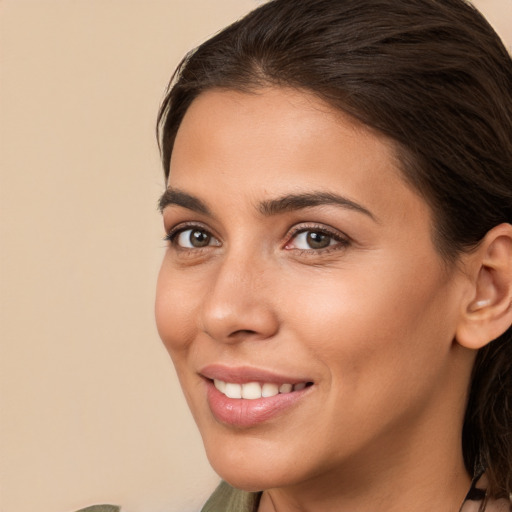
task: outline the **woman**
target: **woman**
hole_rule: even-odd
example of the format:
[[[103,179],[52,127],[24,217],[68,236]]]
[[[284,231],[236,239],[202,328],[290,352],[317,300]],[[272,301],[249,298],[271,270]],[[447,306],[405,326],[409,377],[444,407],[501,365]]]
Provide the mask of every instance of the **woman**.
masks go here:
[[[265,5],[207,42],[184,61],[169,91],[160,114],[162,155],[169,188],[160,199],[170,247],[162,265],[157,294],[157,325],[172,357],[214,469],[234,487],[258,493],[240,493],[223,484],[206,509],[220,510],[232,501],[257,510],[457,510],[466,493],[488,510],[508,508],[503,498],[510,494],[510,427],[508,410],[511,307],[511,175],[512,64],[496,35],[470,6],[459,1],[276,1]],[[484,491],[467,493],[471,480]]]
[[[511,397],[512,243],[512,62],[498,37],[472,6],[461,0],[273,0],[218,34],[185,58],[172,81],[158,118],[167,189],[160,200],[169,245],[158,280],[156,315],[159,332],[170,353],[212,465],[224,481],[206,505],[204,511],[437,511],[510,510],[511,474]]]

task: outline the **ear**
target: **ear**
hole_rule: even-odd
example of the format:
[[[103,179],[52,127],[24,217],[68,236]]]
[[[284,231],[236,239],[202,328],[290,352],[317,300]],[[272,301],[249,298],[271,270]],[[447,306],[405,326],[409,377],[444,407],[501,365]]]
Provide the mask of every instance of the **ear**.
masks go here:
[[[463,305],[462,313],[456,332],[456,340],[461,346],[476,350],[481,348],[504,333],[512,325],[512,225],[504,223],[497,226],[488,232],[475,251],[470,253],[466,262],[466,269],[469,273],[471,287],[468,299]]]

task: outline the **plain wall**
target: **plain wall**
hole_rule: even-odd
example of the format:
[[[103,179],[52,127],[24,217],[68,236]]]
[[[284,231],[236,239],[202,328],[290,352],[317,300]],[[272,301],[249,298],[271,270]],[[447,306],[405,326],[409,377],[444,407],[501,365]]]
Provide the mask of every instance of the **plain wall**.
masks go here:
[[[253,0],[0,0],[0,501],[0,512],[69,512],[90,504],[104,502],[122,504],[127,512],[191,512],[198,509],[218,480],[205,460],[200,439],[182,397],[167,354],[161,345],[153,321],[154,286],[159,263],[164,251],[163,232],[155,204],[164,187],[154,135],[155,114],[170,74],[184,52],[259,3]],[[481,0],[476,2],[512,48],[512,0]]]

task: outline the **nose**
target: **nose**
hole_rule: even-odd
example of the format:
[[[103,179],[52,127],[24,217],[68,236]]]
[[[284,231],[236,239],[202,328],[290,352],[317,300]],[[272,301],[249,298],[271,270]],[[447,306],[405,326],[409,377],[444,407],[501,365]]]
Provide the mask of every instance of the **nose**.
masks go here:
[[[215,340],[225,343],[234,343],[244,340],[262,340],[270,338],[277,333],[279,326],[279,320],[272,299],[274,282],[270,277],[263,264],[252,259],[234,255],[223,262],[216,268],[212,285],[205,297],[200,317],[202,331]]]

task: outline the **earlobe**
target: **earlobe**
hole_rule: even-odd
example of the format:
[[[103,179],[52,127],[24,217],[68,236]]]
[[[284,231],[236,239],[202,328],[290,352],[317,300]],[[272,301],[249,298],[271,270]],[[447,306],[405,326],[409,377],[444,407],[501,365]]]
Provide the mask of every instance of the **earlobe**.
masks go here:
[[[512,225],[504,223],[497,226],[488,232],[476,250],[469,255],[469,276],[472,288],[467,302],[463,304],[462,313],[456,334],[456,340],[460,345],[470,349],[478,350],[505,332],[512,325]]]

